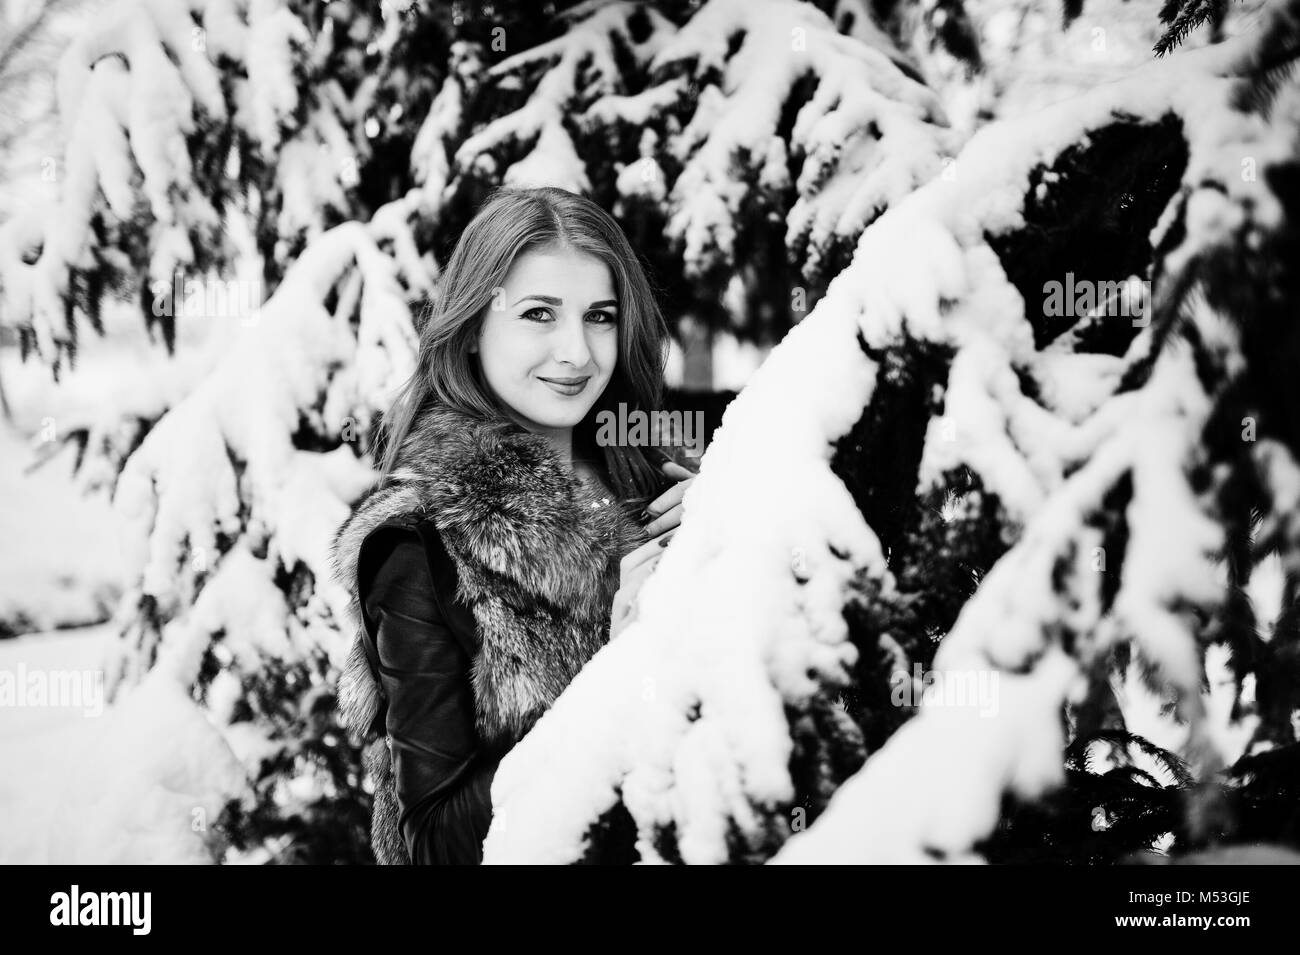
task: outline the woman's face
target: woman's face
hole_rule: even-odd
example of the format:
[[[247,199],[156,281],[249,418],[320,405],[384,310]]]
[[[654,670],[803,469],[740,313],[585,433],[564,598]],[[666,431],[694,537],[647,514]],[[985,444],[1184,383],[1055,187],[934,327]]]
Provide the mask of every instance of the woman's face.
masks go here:
[[[618,354],[618,302],[609,268],[600,260],[585,253],[563,247],[524,252],[514,262],[487,310],[479,332],[477,349],[486,382],[524,427],[541,432],[570,429],[582,420],[608,385]]]

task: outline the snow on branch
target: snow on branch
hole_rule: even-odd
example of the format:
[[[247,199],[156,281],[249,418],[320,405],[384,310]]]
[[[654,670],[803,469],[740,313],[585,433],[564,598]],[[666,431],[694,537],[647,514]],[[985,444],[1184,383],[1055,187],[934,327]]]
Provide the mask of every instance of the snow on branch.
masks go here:
[[[1201,439],[1226,390],[1200,380],[1195,341],[1232,344],[1231,321],[1214,306],[1170,307],[1168,283],[1150,324],[1133,337],[1123,357],[1071,350],[1072,334],[1046,335],[1006,270],[994,240],[1026,227],[1027,199],[1051,188],[1053,165],[1111,127],[1179,119],[1189,156],[1183,182],[1189,234],[1163,261],[1174,270],[1233,233],[1228,209],[1193,215],[1207,201],[1254,209],[1260,226],[1279,221],[1275,201],[1258,181],[1237,175],[1239,156],[1280,156],[1260,119],[1229,109],[1231,48],[1183,55],[1044,115],[987,126],[957,159],[955,177],[941,177],[892,207],[862,234],[852,266],[836,277],[812,315],[788,334],[729,409],[685,501],[686,517],[667,555],[644,587],[639,620],[597,656],[502,764],[492,788],[496,815],[484,847],[486,862],[575,861],[596,850],[620,813],[631,817],[642,861],[712,862],[772,857],[779,861],[969,861],[999,818],[1004,796],[1035,797],[1063,778],[1064,706],[1078,695],[1092,666],[1112,647],[1128,640],[1175,696],[1191,731],[1188,755],[1198,773],[1218,766],[1203,711],[1197,619],[1224,598],[1222,517],[1191,478],[1206,463]],[[895,567],[832,467],[832,453],[885,384],[881,361],[921,345],[950,354],[943,415],[929,419],[915,494],[942,492],[946,475],[965,469],[981,483],[1015,545],[995,561],[938,649],[938,675],[980,672],[996,677],[996,713],[925,705],[838,792],[806,833],[792,776],[791,713],[847,682],[865,647],[850,641],[843,613],[856,600],[888,601],[896,591]],[[1108,594],[1094,561],[1108,547],[1121,584]],[[1126,534],[1116,538],[1096,517],[1117,510]],[[1104,368],[1086,388],[1075,379]]]
[[[1196,642],[1185,619],[1171,609],[1185,599],[1207,604],[1222,595],[1222,584],[1214,578],[1212,556],[1223,543],[1218,531],[1186,489],[1185,469],[1192,461],[1208,409],[1187,350],[1176,349],[1126,409],[1125,425],[1037,509],[1018,544],[994,565],[940,647],[934,663],[940,678],[994,672],[997,704],[989,714],[972,707],[926,706],[833,798],[824,816],[808,831],[791,839],[773,861],[907,863],[974,860],[971,847],[997,824],[1004,792],[1031,799],[1062,780],[1064,737],[1061,706],[1079,691],[1086,666],[1114,640],[1130,636],[1181,692],[1187,719],[1198,725],[1201,669]],[[1124,558],[1124,580],[1109,620],[1103,617],[1093,558],[1105,540],[1087,521],[1126,474],[1135,483],[1127,513],[1131,535]],[[1083,660],[1073,658],[1057,636],[1061,634],[1085,634]],[[1065,574],[1075,603],[1053,591],[1053,579]],[[911,781],[905,790],[896,785],[900,777]]]
[[[485,843],[485,862],[574,861],[589,825],[621,797],[640,827],[642,858],[655,858],[656,831],[672,827],[681,859],[698,864],[728,859],[727,819],[757,825],[751,801],[777,806],[794,796],[786,768],[791,748],[783,702],[809,698],[824,683],[844,683],[856,655],[839,612],[854,573],[885,574],[879,544],[828,465],[833,438],[847,430],[872,393],[874,368],[856,346],[853,313],[825,306],[816,323],[797,325],[755,374],[743,395],[728,410],[685,501],[688,517],[642,593],[639,618],[595,656],[501,766],[493,784],[494,821]],[[786,388],[816,368],[817,387]]]
[[[675,76],[689,68],[691,81],[702,85],[698,106],[686,127],[668,141],[667,150],[683,168],[672,189],[668,236],[683,247],[688,274],[735,265],[734,225],[745,204],[755,202],[754,189],[764,203],[781,209],[780,195],[793,188],[797,197],[788,215],[786,245],[799,255],[806,277],[822,273],[829,244],[837,237],[853,239],[891,203],[934,175],[953,143],[936,97],[899,67],[900,55],[881,34],[875,44],[839,34],[830,20],[814,6],[777,1],[713,0],[686,24],[656,57],[651,69],[660,75]],[[797,106],[792,125],[783,112]]]
[[[456,148],[451,173],[516,185],[550,184],[589,193],[607,186],[592,177],[615,155],[614,200],[619,207],[647,199],[664,206],[659,227],[684,260],[686,275],[735,274],[749,246],[764,240],[747,224],[779,218],[788,222],[784,242],[808,281],[824,283],[843,263],[837,257],[882,210],[934,174],[957,146],[937,100],[880,30],[858,30],[858,36],[843,36],[816,6],[791,0],[709,0],[679,28],[647,4],[631,2],[581,5],[568,13],[568,29],[560,37],[499,62],[481,79],[508,102],[525,92],[521,105],[487,122]]]
[[[504,88],[534,88],[523,107],[493,120],[458,146],[454,162],[463,169],[474,169],[478,163],[493,163],[492,157],[523,149],[523,157],[511,163],[500,177],[503,184],[514,186],[552,185],[583,193],[591,191],[584,161],[579,157],[566,119],[600,98],[625,93],[627,80],[620,66],[620,53],[628,54],[637,68],[644,68],[662,44],[664,32],[673,30],[672,24],[646,4],[629,2],[585,5],[569,12],[570,27],[561,37],[515,55],[493,66],[485,79],[497,79]]]
[[[994,718],[969,707],[926,706],[835,796],[818,824],[789,840],[774,862],[909,862],[978,860],[973,849],[996,825],[1004,795],[1034,798],[1063,779],[1063,704],[1083,697],[1089,671],[1114,645],[1129,640],[1177,701],[1179,719],[1191,728],[1185,756],[1202,779],[1222,765],[1203,711],[1200,620],[1227,595],[1221,559],[1227,543],[1215,502],[1193,490],[1192,475],[1205,464],[1204,436],[1229,387],[1222,379],[1214,391],[1202,380],[1204,360],[1173,326],[1180,321],[1196,330],[1196,339],[1232,347],[1234,320],[1203,302],[1177,312],[1156,302],[1154,322],[1133,344],[1130,362],[1151,360],[1138,385],[1109,376],[1112,390],[1078,426],[1066,420],[1016,421],[1026,397],[1006,380],[1013,357],[1039,380],[1072,373],[1052,350],[1026,351],[1027,328],[984,344],[977,370],[962,371],[970,316],[1005,323],[1006,311],[983,308],[979,282],[927,334],[942,329],[959,344],[945,401],[956,417],[956,437],[931,424],[922,485],[962,462],[973,468],[1024,528],[1018,543],[992,567],[934,657],[939,677],[992,671],[1000,689]],[[928,221],[972,242],[1015,221],[1016,205],[998,205],[1025,192],[1000,188],[998,178],[1024,176],[1023,160],[1038,161],[1098,128],[1112,115],[1155,121],[1172,112],[1182,121],[1190,154],[1181,201],[1218,207],[1164,262],[1174,272],[1187,256],[1211,252],[1224,237],[1219,228],[1253,206],[1258,223],[1276,222],[1276,199],[1256,181],[1238,175],[1241,155],[1276,155],[1280,139],[1255,118],[1229,109],[1232,83],[1220,76],[1233,51],[1217,51],[1159,67],[1074,103],[1055,134],[1043,115],[986,128],[960,156],[960,184],[936,183],[915,194],[864,236],[858,255],[896,253],[902,237]],[[1110,542],[1092,519],[1114,507],[1111,495],[1128,488],[1122,515],[1128,537],[1110,561],[1123,567],[1118,592],[1107,598],[1098,573]],[[938,295],[921,312],[932,320],[938,312]],[[899,309],[915,334],[912,306]],[[895,781],[908,777],[906,805]]]
[[[319,233],[348,206],[347,193],[358,158],[340,115],[347,106],[332,79],[314,78],[304,73],[313,38],[283,0],[121,0],[81,30],[59,61],[57,88],[64,147],[58,171],[62,187],[54,208],[33,210],[0,229],[0,273],[7,323],[29,330],[39,352],[57,368],[62,352],[76,348],[75,300],[78,283],[93,280],[92,298],[107,284],[167,282],[178,268],[200,274],[227,269],[237,253],[223,228],[232,203],[242,202],[223,180],[232,179],[244,187],[265,175],[263,206],[253,213],[273,215],[278,234],[300,237]]]
[[[137,644],[158,639],[149,629],[159,619],[197,640],[200,651],[213,634],[240,635],[276,654],[294,656],[313,644],[335,650],[339,636],[328,620],[344,619],[345,596],[330,591],[327,553],[330,533],[374,476],[346,442],[327,452],[296,447],[298,434],[343,435],[345,442],[363,439],[377,413],[412,369],[417,346],[408,302],[411,289],[427,289],[428,275],[403,275],[396,264],[414,252],[409,234],[403,234],[419,197],[413,195],[380,210],[370,227],[348,222],[321,235],[297,260],[276,292],[197,388],[163,416],[126,463],[113,500],[124,529],[125,573],[135,598],[123,602],[127,629],[140,631],[122,646],[124,678],[152,665],[153,654]],[[279,575],[305,571],[319,588],[305,609],[290,607]],[[294,612],[301,614],[308,631],[297,644],[286,643]],[[239,608],[252,606],[261,617],[251,627]],[[192,681],[196,657],[178,672]],[[228,589],[240,599],[218,599]]]
[[[475,44],[457,40],[451,44],[449,67],[445,78],[416,134],[411,150],[412,176],[434,204],[440,202],[451,178],[452,160],[448,153],[449,146],[456,141],[460,128],[463,123],[467,90],[480,83],[483,70],[479,49]]]

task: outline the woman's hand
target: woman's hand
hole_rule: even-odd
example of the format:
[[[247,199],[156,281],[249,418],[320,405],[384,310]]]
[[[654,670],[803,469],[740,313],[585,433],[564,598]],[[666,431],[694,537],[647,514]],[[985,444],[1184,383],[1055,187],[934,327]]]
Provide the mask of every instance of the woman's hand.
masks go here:
[[[620,583],[612,604],[610,639],[616,637],[636,616],[636,598],[642,584],[655,567],[673,533],[669,531],[639,546],[627,554],[620,563]]]
[[[679,526],[683,512],[682,499],[687,489],[695,478],[695,474],[683,466],[672,461],[665,461],[662,468],[666,474],[679,482],[648,505],[644,511],[652,518],[645,526],[646,533],[652,537]]]
[[[665,461],[662,467],[665,473],[680,482],[650,503],[645,510],[653,518],[643,528],[652,538],[626,555],[620,565],[620,586],[613,600],[610,639],[616,637],[636,616],[636,601],[641,585],[654,569],[680,523],[683,512],[682,499],[687,488],[695,476],[693,472],[675,462]]]

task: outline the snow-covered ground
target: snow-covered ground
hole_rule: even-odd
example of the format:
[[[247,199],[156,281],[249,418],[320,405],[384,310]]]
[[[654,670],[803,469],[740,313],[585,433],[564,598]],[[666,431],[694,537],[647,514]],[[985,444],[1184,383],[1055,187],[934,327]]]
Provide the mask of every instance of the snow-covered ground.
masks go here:
[[[105,656],[117,634],[112,615],[123,591],[120,524],[94,461],[74,476],[75,447],[58,443],[70,431],[87,427],[95,440],[112,440],[122,419],[154,417],[185,394],[223,345],[220,323],[177,323],[181,347],[173,359],[160,344],[149,344],[135,306],[119,305],[105,311],[106,337],[89,337],[76,365],[56,384],[39,360],[20,361],[16,349],[0,349],[0,373],[14,421],[0,423],[0,536],[0,632],[23,633],[0,644],[0,863],[178,863],[211,861],[203,839],[226,794],[243,788],[243,769],[167,667],[146,679],[110,707],[104,697]],[[38,469],[32,465],[53,449],[56,454]]]
[[[31,440],[17,428],[0,421],[0,497],[5,503],[0,512],[0,614],[0,633],[85,625],[107,619],[119,595],[116,577],[117,553],[111,510],[105,500],[82,497],[70,476],[75,449],[67,446],[43,468],[28,472],[34,455]]]
[[[204,715],[162,667],[111,707],[103,701],[103,657],[115,635],[111,623],[72,631],[33,634],[0,642],[0,806],[0,864],[134,864],[211,862],[204,840],[225,797],[243,788],[243,770]],[[81,689],[77,695],[55,692],[55,687],[75,684]]]
[[[0,378],[14,420],[0,423],[0,565],[0,635],[81,626],[108,619],[122,591],[119,520],[108,498],[113,477],[91,450],[81,471],[73,475],[76,446],[60,444],[67,435],[86,428],[93,446],[129,447],[134,420],[155,418],[189,391],[236,331],[230,323],[199,320],[177,321],[177,353],[170,357],[161,343],[149,342],[137,305],[114,302],[104,309],[105,336],[88,333],[75,368],[65,369],[56,383],[46,365],[34,356],[22,362],[16,348],[0,348]]]

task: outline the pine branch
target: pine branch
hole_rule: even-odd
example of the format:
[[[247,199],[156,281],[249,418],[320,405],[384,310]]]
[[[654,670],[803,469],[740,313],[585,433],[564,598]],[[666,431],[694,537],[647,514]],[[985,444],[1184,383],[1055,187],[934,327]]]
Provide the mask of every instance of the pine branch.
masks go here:
[[[1185,0],[1166,0],[1159,13],[1159,18],[1162,23],[1168,24],[1172,23],[1177,16]]]
[[[1088,736],[1075,739],[1066,752],[1091,773],[1093,760],[1089,750],[1090,744],[1097,741],[1106,742],[1119,747],[1127,754],[1130,747],[1135,748],[1163,768],[1175,782],[1177,788],[1186,788],[1194,782],[1193,777],[1184,764],[1177,756],[1156,745],[1146,738],[1119,728],[1098,729]],[[1125,768],[1143,776],[1158,785],[1150,775],[1133,767]]]
[[[1226,13],[1228,0],[1189,0],[1179,11],[1171,26],[1155,45],[1154,50],[1158,56],[1162,56],[1179,46],[1192,31],[1208,21],[1221,22]],[[1162,21],[1170,8],[1171,4],[1166,4],[1161,13]]]
[[[1121,766],[1108,771],[1104,777],[1109,781],[1118,781],[1133,786],[1142,786],[1153,789],[1161,789],[1166,788],[1150,773],[1136,766]]]

